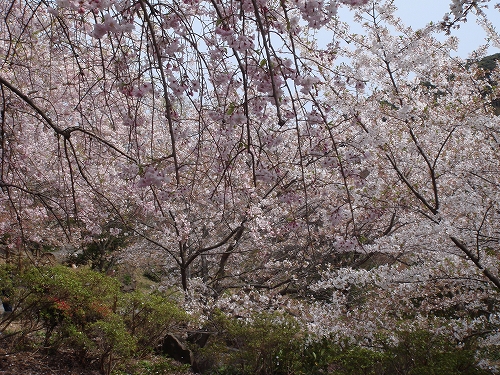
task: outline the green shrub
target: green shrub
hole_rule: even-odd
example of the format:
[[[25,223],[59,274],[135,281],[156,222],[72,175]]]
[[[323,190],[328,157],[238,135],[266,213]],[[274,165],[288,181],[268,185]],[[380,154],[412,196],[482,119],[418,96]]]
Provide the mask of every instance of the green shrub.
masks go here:
[[[263,375],[274,374],[292,374],[300,361],[300,355],[303,339],[300,333],[301,329],[296,320],[283,314],[273,313],[265,313],[255,314],[251,319],[247,320],[227,317],[221,313],[215,313],[213,323],[217,333],[203,350],[198,352],[199,360],[210,373],[227,375],[232,374],[259,374]]]
[[[396,332],[398,343],[394,344],[388,340],[380,339],[373,343],[374,347],[370,348],[352,344],[338,343],[325,339],[310,343],[304,351],[302,373],[309,374],[355,375],[359,374],[370,375],[389,375],[393,374],[416,375],[458,375],[462,374],[477,375],[489,374],[478,367],[474,348],[459,347],[447,337],[421,330],[413,332]]]
[[[183,325],[189,321],[188,315],[174,303],[158,293],[145,294],[141,292],[137,291],[125,294],[121,304],[120,314],[122,315],[130,331],[138,340],[140,351],[144,353],[153,350],[168,332],[175,332],[181,324]]]
[[[113,367],[113,359],[120,358],[129,358],[136,348],[136,338],[131,335],[123,321],[122,317],[116,314],[112,314],[104,320],[99,320],[89,325],[88,330],[88,335],[96,345],[94,347],[96,357],[99,356],[100,369],[103,374],[110,374]]]
[[[477,361],[475,357],[476,348],[459,346],[449,338],[441,335],[422,330],[412,332],[399,332],[399,343],[396,345],[386,346],[385,351],[390,354],[389,360],[385,362],[386,373],[402,373],[410,375],[457,375],[462,374],[477,375],[489,373],[477,367]]]
[[[148,269],[143,272],[143,276],[150,280],[151,281],[156,282],[160,282],[161,280],[161,273],[157,272],[155,269],[151,268],[149,269]]]
[[[87,268],[73,269],[61,266],[29,268],[22,273],[10,274],[8,269],[0,267],[0,286],[10,287],[17,303],[15,314],[21,320],[24,327],[31,327],[31,332],[41,332],[41,344],[48,350],[55,351],[63,346],[77,352],[80,358],[90,360],[98,360],[102,374],[109,374],[117,362],[124,363],[129,359],[151,352],[168,331],[187,321],[187,314],[173,303],[158,293],[148,294],[139,292],[129,293],[121,293],[119,280]]]
[[[300,373],[314,375],[319,374],[354,375],[382,374],[382,369],[388,357],[387,353],[383,351],[377,351],[357,345],[336,342],[325,338],[314,341],[312,339],[305,347],[303,353]]]
[[[103,232],[99,235],[94,235],[90,237],[91,239],[76,252],[69,256],[67,260],[68,264],[72,264],[73,263],[79,266],[83,266],[88,265],[93,269],[101,272],[105,272],[111,269],[114,265],[116,260],[114,254],[118,250],[124,247],[128,244],[130,237],[128,233],[122,231],[116,235],[111,234],[111,228],[118,228],[123,229],[119,223],[115,221],[110,221],[103,230]]]
[[[15,272],[15,269],[9,264],[4,264],[0,266],[0,290],[3,296],[4,295],[9,296],[12,294],[13,290],[13,276]]]
[[[37,316],[42,322],[47,332],[68,325],[73,325],[82,329],[87,325],[103,318],[111,313],[116,307],[120,292],[120,286],[117,281],[104,275],[86,268],[75,270],[61,266],[32,268],[19,276],[23,288],[29,293],[23,302],[25,308],[30,307],[25,313]]]
[[[135,366],[127,368],[127,375],[133,374],[142,375],[170,375],[173,373],[178,374],[187,373],[189,370],[189,365],[185,365],[176,363],[171,359],[157,356],[149,360],[143,360],[138,362]],[[125,375],[125,373],[116,373],[116,375]]]

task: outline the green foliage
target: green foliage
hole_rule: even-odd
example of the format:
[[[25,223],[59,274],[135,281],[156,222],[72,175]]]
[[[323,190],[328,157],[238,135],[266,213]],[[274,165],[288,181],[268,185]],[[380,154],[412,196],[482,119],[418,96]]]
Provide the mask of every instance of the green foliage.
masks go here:
[[[103,318],[115,308],[120,291],[120,285],[117,280],[85,268],[76,270],[61,266],[51,267],[31,268],[18,277],[20,281],[29,293],[26,303],[37,307],[32,309],[32,313],[38,314],[49,325],[59,324],[66,321],[80,327]]]
[[[120,316],[116,314],[112,314],[104,320],[99,320],[88,326],[89,333],[87,334],[92,338],[95,343],[96,352],[95,356],[98,356],[100,360],[100,368],[102,373],[110,374],[113,364],[113,357],[118,356],[124,358],[130,357],[136,347],[136,339],[130,333]]]
[[[302,373],[311,375],[328,373],[334,375],[355,375],[359,374],[372,375],[389,375],[394,374],[417,375],[456,375],[463,374],[478,375],[489,374],[484,370],[478,368],[474,349],[459,346],[444,336],[425,331],[417,331],[415,332],[396,332],[398,342],[395,344],[387,339],[380,339],[369,348],[358,345],[335,342],[325,339],[310,343],[304,351]]]
[[[400,108],[398,107],[392,103],[389,102],[385,100],[381,100],[380,103],[380,104],[382,107],[383,108],[389,108],[394,110],[398,110]]]
[[[2,295],[4,296],[8,296],[12,295],[13,291],[13,275],[15,272],[15,268],[12,267],[14,266],[7,264],[5,264],[0,267],[0,290]]]
[[[496,53],[485,57],[478,61],[477,63],[478,67],[486,71],[490,72],[495,69],[500,59],[500,53]]]
[[[12,289],[17,305],[15,313],[25,327],[32,327],[33,332],[42,332],[42,345],[47,349],[54,351],[62,347],[70,348],[78,353],[82,359],[98,360],[102,374],[109,374],[118,362],[123,363],[135,356],[139,356],[152,351],[164,336],[166,332],[187,321],[187,314],[172,302],[158,293],[148,294],[139,292],[121,293],[119,280],[87,268],[73,269],[61,266],[53,267],[32,267],[21,273],[12,271],[6,267],[0,268],[0,286]]]
[[[139,343],[139,347],[142,352],[150,351],[155,348],[159,341],[164,337],[167,332],[175,331],[176,326],[184,324],[189,320],[188,315],[175,304],[158,293],[146,294],[137,291],[124,295],[121,312],[121,314],[130,331],[137,339]]]
[[[113,321],[113,315],[120,297],[120,285],[116,280],[89,269],[74,270],[63,266],[31,268],[17,277],[20,289],[25,291],[25,297],[22,301],[22,311],[21,320],[32,322],[37,322],[45,331],[44,346],[56,351],[60,346],[70,344],[84,356],[101,355],[92,343],[107,341],[105,337],[97,337],[92,334],[94,323]]]
[[[127,274],[123,276],[123,283],[126,285],[131,285],[133,281],[132,275],[128,274]]]
[[[73,263],[79,266],[89,265],[93,269],[102,272],[108,271],[114,265],[115,261],[113,254],[116,251],[124,247],[128,243],[129,237],[123,234],[113,235],[109,233],[109,227],[107,231],[98,236],[95,236],[77,252],[71,255],[68,259],[69,264]]]
[[[300,326],[292,317],[276,313],[256,314],[250,319],[230,318],[219,312],[213,315],[211,331],[218,332],[212,336],[205,348],[197,350],[197,361],[206,374],[229,375],[261,374],[318,375],[322,374],[341,375],[390,375],[394,374],[415,375],[458,375],[462,374],[475,375],[485,375],[491,373],[478,367],[477,355],[479,347],[472,341],[459,344],[449,337],[423,330],[411,331],[393,331],[390,337],[379,336],[368,346],[353,343],[348,337],[343,341],[307,337]],[[487,358],[496,359],[489,352]]]
[[[260,374],[264,375],[273,374],[294,374],[295,368],[300,361],[301,346],[303,342],[300,333],[301,329],[297,321],[283,314],[271,313],[256,314],[247,320],[228,317],[221,313],[215,313],[213,322],[218,334],[212,338],[207,346],[199,352],[200,359],[212,374]]]
[[[143,361],[140,366],[141,368],[140,374],[147,375],[159,375],[163,374],[166,375],[170,375],[174,371],[184,371],[188,369],[190,365],[176,365],[172,363],[172,360],[168,359],[164,359],[163,361],[159,361],[152,363],[147,361]]]
[[[154,282],[160,282],[161,280],[161,274],[156,271],[153,269],[146,269],[148,270],[144,271],[143,276],[150,280]]]
[[[319,375],[324,373],[340,375],[375,374],[380,374],[388,354],[382,351],[378,351],[367,348],[361,346],[344,343],[339,343],[323,338],[323,339],[309,342],[305,347],[302,358],[301,374]]]
[[[386,346],[386,352],[390,354],[389,360],[385,365],[386,373],[399,373],[396,371],[407,371],[403,373],[411,375],[442,375],[475,374],[479,375],[488,373],[476,367],[475,351],[470,348],[461,347],[446,337],[442,335],[433,334],[427,331],[418,331],[414,332],[403,332],[399,333],[399,343],[394,346]]]
[[[489,103],[493,109],[493,113],[498,116],[500,115],[500,100],[495,93],[496,89],[498,86],[498,82],[493,79],[491,75],[492,71],[499,65],[500,57],[500,52],[492,55],[486,56],[478,61],[470,60],[467,66],[476,61],[478,69],[480,67],[480,72],[476,78],[485,82],[485,86],[481,88],[481,94],[482,98],[490,97],[491,101]]]
[[[185,373],[190,373],[189,370],[190,366],[188,365],[175,363],[172,359],[159,356],[154,356],[145,360],[141,360],[136,363],[128,364],[127,365],[126,369],[116,369],[111,373],[114,375],[171,375],[174,373],[179,375]]]

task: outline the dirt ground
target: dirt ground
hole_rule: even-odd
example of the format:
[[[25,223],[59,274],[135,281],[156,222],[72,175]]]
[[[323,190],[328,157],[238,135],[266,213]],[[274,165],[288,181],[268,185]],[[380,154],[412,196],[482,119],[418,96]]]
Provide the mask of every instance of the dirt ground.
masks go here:
[[[57,375],[61,374],[70,375],[98,375],[99,371],[88,367],[80,362],[70,354],[60,353],[53,355],[49,355],[38,352],[22,352],[10,353],[3,349],[0,349],[0,375]]]

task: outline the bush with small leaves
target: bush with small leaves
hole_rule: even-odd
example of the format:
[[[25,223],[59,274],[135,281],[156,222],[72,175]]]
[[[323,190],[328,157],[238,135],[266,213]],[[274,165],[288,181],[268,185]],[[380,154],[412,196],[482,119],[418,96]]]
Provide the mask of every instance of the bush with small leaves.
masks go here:
[[[124,295],[121,306],[120,312],[129,330],[137,339],[139,344],[138,346],[141,353],[149,352],[155,349],[167,333],[179,331],[181,325],[185,325],[189,320],[188,314],[181,309],[172,301],[157,293],[144,294],[138,291]]]
[[[15,316],[20,320],[23,327],[23,336],[32,332],[42,332],[40,345],[51,351],[56,351],[62,347],[75,351],[82,360],[98,360],[102,374],[109,374],[118,363],[125,363],[130,359],[148,354],[155,348],[167,332],[188,321],[187,314],[168,299],[158,293],[145,294],[141,292],[125,293],[120,290],[120,284],[118,280],[87,268],[74,269],[61,266],[52,267],[33,267],[11,274],[8,268],[0,268],[0,287],[10,288],[16,304]]]
[[[379,338],[368,347],[357,344],[349,344],[347,338],[344,343],[324,338],[320,340],[310,342],[304,350],[303,355],[301,374],[309,374],[356,375],[360,374],[369,375],[389,375],[394,374],[417,375],[458,375],[462,374],[481,375],[491,374],[487,370],[481,369],[475,356],[477,348],[471,342],[469,346],[459,345],[443,335],[434,334],[423,330],[411,332],[403,331],[394,333],[392,338]]]
[[[128,366],[126,370],[120,372],[120,370],[113,372],[113,375],[172,375],[193,374],[189,370],[190,366],[188,365],[176,363],[174,360],[160,356],[152,356],[154,357],[139,361],[131,366]]]
[[[300,354],[304,339],[299,323],[291,317],[281,313],[261,313],[253,315],[250,319],[240,319],[227,316],[220,312],[216,312],[212,320],[213,328],[218,332],[210,338],[206,347],[197,352],[197,360],[209,373],[225,375],[236,374],[242,375],[247,374],[258,374],[262,375],[279,374],[293,374],[300,363]]]
[[[110,374],[117,359],[125,358],[129,358],[136,348],[137,340],[128,330],[121,316],[116,314],[112,314],[105,319],[96,321],[88,326],[88,335],[94,343],[95,357],[99,357],[100,368],[102,374]]]

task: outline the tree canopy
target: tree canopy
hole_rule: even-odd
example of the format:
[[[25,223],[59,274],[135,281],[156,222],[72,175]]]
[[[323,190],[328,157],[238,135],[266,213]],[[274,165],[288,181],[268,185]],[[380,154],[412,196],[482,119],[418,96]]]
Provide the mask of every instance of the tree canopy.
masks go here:
[[[188,311],[207,317],[217,308],[238,316],[270,310],[286,311],[298,316],[311,332],[363,341],[399,326],[436,329],[460,340],[480,333],[485,345],[497,345],[498,322],[500,187],[499,120],[491,104],[499,97],[497,54],[486,58],[485,48],[478,49],[476,62],[450,56],[456,44],[452,29],[472,11],[481,16],[487,1],[454,1],[443,21],[414,31],[394,15],[398,1],[346,0],[339,1],[201,0],[166,1],[148,0],[11,0],[0,2],[0,124],[0,237],[4,250],[10,254],[46,247],[94,248],[113,251],[122,246],[121,258],[142,265],[155,258],[164,268],[163,287],[183,290]],[[355,35],[336,13],[341,5],[353,8],[366,33]],[[444,43],[435,37],[444,31],[452,34]],[[491,41],[499,38],[489,28]]]

